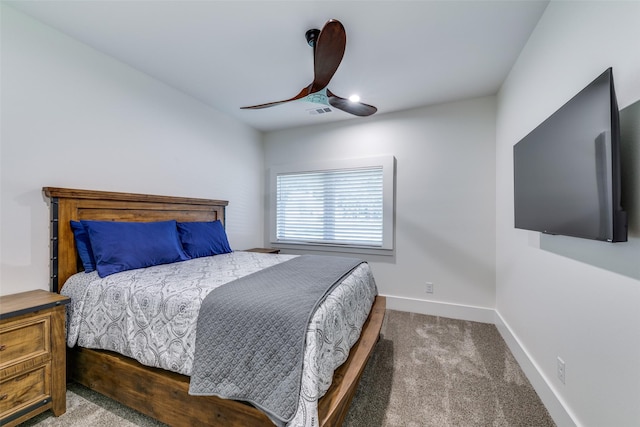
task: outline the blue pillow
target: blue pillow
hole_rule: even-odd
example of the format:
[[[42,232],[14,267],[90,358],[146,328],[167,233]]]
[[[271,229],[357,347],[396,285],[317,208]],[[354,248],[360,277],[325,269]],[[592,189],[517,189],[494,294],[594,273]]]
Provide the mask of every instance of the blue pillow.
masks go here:
[[[89,236],[96,263],[96,268],[100,277],[104,277],[122,271],[187,260],[190,258],[184,251],[178,237],[176,221],[146,222],[84,221],[80,221],[84,226]]]
[[[183,247],[187,254],[192,258],[228,253],[232,252],[228,242],[225,230],[220,220],[209,222],[178,222],[177,224],[179,237]]]
[[[76,248],[86,273],[93,272],[96,268],[96,264],[89,237],[84,227],[81,222],[71,220],[70,223],[75,239]]]

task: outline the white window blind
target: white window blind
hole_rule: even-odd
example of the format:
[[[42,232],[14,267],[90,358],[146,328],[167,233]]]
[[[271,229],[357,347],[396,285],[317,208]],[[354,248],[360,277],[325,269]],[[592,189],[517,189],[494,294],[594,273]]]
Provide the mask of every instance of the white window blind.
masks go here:
[[[383,246],[383,166],[372,166],[359,168],[306,172],[284,173],[278,174],[276,178],[276,234],[278,242],[325,244],[359,246],[379,248]]]

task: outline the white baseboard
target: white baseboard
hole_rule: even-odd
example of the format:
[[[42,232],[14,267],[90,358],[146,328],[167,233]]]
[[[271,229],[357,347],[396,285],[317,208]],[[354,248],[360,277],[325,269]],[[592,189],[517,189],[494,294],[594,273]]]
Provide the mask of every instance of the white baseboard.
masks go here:
[[[449,303],[415,299],[394,296],[382,295],[386,297],[386,307],[389,309],[408,312],[466,320],[484,323],[494,323],[495,313],[494,309],[488,308],[471,306]]]
[[[493,322],[528,379],[539,396],[554,421],[558,427],[575,427],[580,425],[567,409],[549,381],[542,373],[538,366],[521,344],[517,337],[499,313],[494,310],[495,318]]]
[[[532,385],[536,391],[558,427],[575,427],[580,425],[567,409],[550,383],[522,345],[516,336],[498,312],[492,308],[479,307],[448,303],[423,300],[393,296],[385,295],[386,299],[386,308],[394,310],[480,322],[494,324]]]

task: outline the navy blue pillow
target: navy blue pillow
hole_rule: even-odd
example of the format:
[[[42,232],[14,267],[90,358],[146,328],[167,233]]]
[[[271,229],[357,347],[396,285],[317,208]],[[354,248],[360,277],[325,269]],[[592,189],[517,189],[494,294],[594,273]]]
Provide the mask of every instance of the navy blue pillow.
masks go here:
[[[96,263],[96,268],[100,277],[104,277],[122,271],[187,260],[190,258],[184,251],[178,237],[176,221],[144,222],[84,221],[80,221],[84,226],[89,236]]]
[[[71,220],[70,223],[75,238],[76,248],[86,273],[93,272],[96,268],[96,264],[89,237],[84,227],[81,222]]]
[[[179,237],[183,247],[187,254],[192,258],[228,253],[232,252],[228,242],[225,230],[220,220],[209,222],[178,222],[177,224]]]

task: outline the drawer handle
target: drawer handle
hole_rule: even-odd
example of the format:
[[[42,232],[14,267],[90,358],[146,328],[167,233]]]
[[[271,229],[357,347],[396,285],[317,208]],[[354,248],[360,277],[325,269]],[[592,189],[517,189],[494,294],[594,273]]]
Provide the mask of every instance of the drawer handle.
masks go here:
[[[6,394],[1,395],[0,397],[0,401],[6,400],[8,398],[8,394],[4,393]]]
[[[1,346],[0,344],[0,351],[4,351],[6,349],[6,345],[2,344]]]

